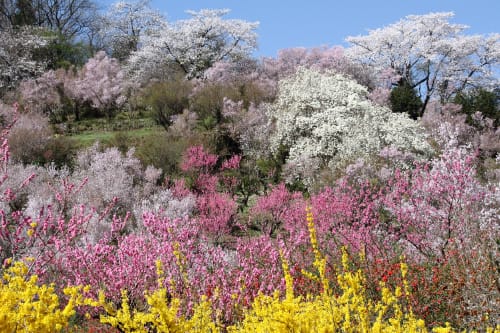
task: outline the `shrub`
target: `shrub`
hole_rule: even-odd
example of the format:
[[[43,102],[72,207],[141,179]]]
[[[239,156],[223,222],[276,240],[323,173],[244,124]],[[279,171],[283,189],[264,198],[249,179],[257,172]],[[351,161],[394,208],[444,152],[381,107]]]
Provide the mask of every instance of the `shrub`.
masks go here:
[[[170,177],[174,177],[180,173],[179,167],[182,155],[183,152],[191,145],[190,138],[179,138],[172,136],[167,133],[156,133],[146,137],[137,148],[136,153],[137,158],[141,161],[142,165],[150,165],[162,169],[164,174]]]
[[[65,288],[63,292],[67,299],[64,303],[67,305],[62,306],[62,301],[56,292],[54,285],[46,285],[38,283],[38,277],[35,275],[30,275],[28,266],[22,262],[14,262],[11,266],[4,270],[3,278],[0,281],[0,331],[5,332],[24,332],[43,333],[58,332],[68,326],[71,317],[75,315],[77,305],[84,304],[84,301],[81,295],[82,288],[76,287],[71,287]]]
[[[46,118],[37,114],[23,114],[18,118],[10,132],[8,137],[12,161],[19,162],[26,164],[33,163],[41,163],[43,159],[43,152],[50,139],[52,133]]]
[[[189,107],[189,96],[191,92],[191,84],[187,81],[181,78],[166,82],[154,83],[151,85],[143,92],[145,105],[151,109],[153,118],[156,122],[167,130],[173,122],[173,116],[180,114]]]

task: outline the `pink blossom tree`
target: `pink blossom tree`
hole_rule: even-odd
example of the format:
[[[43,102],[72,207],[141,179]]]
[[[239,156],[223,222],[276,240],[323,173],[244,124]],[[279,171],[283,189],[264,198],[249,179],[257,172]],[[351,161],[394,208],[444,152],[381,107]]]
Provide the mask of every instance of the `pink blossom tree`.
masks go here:
[[[47,113],[55,119],[65,120],[64,108],[71,108],[75,115],[76,120],[80,119],[85,104],[99,111],[110,118],[117,109],[123,106],[127,99],[129,84],[119,63],[116,59],[110,58],[101,50],[79,70],[73,69],[66,70],[48,71],[36,80],[28,80],[22,83],[20,89],[23,106],[26,110]]]
[[[101,110],[106,117],[111,117],[115,111],[125,103],[128,84],[125,77],[125,74],[117,60],[109,57],[102,51],[91,58],[77,74],[75,80],[71,80],[65,84],[68,94],[74,98],[83,102],[87,101],[91,103],[92,107]]]

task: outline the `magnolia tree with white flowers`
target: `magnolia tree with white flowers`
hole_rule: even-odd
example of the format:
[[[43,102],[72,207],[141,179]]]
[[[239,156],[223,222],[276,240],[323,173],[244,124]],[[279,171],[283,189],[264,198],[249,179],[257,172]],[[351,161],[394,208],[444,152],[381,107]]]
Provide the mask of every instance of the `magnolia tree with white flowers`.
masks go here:
[[[407,85],[416,90],[423,102],[422,113],[434,94],[438,94],[440,98],[446,100],[456,93],[472,87],[491,87],[498,86],[498,77],[495,77],[495,66],[500,65],[500,33],[492,34],[488,36],[463,34],[467,26],[449,22],[455,14],[449,12],[420,15],[411,15],[387,27],[371,30],[368,35],[346,38],[352,46],[346,50],[346,55],[355,61],[371,65],[380,72],[393,70],[395,80],[398,85]]]
[[[201,77],[205,71],[218,61],[225,60],[236,60],[247,56],[257,47],[257,35],[255,31],[258,26],[258,22],[249,22],[237,19],[225,19],[224,17],[230,10],[213,10],[205,9],[200,11],[188,11],[192,18],[165,25],[158,34],[145,37],[143,41],[143,47],[131,55],[128,64],[129,69],[133,72],[135,77],[144,80],[161,70],[161,67],[174,63],[185,73],[188,79]]]
[[[332,72],[321,73],[315,70],[302,68],[295,75],[280,82],[278,96],[273,104],[268,105],[268,114],[275,120],[275,131],[271,139],[273,149],[277,151],[280,146],[285,146],[290,150],[287,162],[288,171],[295,177],[299,177],[309,185],[319,168],[327,166],[334,170],[345,163],[360,157],[366,157],[379,152],[382,148],[390,146],[400,150],[423,154],[430,153],[431,149],[421,126],[406,115],[393,113],[387,108],[373,104],[368,98],[368,90],[353,80]]]

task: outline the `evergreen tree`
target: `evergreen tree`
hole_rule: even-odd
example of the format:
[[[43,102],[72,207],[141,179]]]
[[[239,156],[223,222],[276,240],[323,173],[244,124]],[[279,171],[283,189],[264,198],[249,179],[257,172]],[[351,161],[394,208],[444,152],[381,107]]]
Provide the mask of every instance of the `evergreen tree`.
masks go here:
[[[482,88],[468,93],[461,93],[456,95],[454,99],[454,103],[461,105],[463,113],[467,114],[467,122],[472,125],[474,125],[472,115],[479,111],[486,117],[492,119],[494,122],[494,126],[497,127],[500,125],[500,87],[493,91],[489,91]]]
[[[393,112],[398,113],[408,113],[412,119],[416,120],[417,118],[422,116],[423,110],[422,111],[423,104],[421,100],[414,89],[405,81],[396,86],[391,92],[390,97],[391,108]]]

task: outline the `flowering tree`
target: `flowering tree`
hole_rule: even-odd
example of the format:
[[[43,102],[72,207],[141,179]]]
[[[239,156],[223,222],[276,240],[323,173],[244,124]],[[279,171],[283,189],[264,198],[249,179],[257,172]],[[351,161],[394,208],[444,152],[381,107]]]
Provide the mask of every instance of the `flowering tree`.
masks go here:
[[[297,74],[280,82],[280,88],[276,102],[269,106],[269,115],[275,118],[276,129],[272,139],[272,147],[276,152],[281,144],[289,148],[288,163],[291,167],[292,175],[297,176],[306,171],[316,170],[323,165],[335,169],[340,163],[359,157],[377,153],[384,147],[391,146],[406,150],[424,153],[431,151],[421,127],[414,121],[402,114],[395,114],[386,108],[374,105],[367,99],[367,89],[353,81],[338,74],[327,73],[323,74],[310,69],[300,69]]]
[[[112,115],[116,108],[121,106],[126,100],[125,91],[126,93],[127,82],[124,74],[117,60],[109,57],[102,50],[88,61],[82,69],[77,74],[77,79],[66,82],[65,87],[69,95],[81,101],[89,101],[94,108],[99,109],[108,117]]]
[[[129,84],[121,67],[116,59],[108,57],[104,51],[100,51],[92,58],[78,71],[71,69],[67,70],[61,69],[55,71],[51,70],[45,73],[35,80],[27,80],[22,82],[20,91],[22,99],[22,105],[26,110],[47,113],[54,117],[66,104],[72,105],[77,121],[80,116],[82,104],[86,103],[92,107],[100,111],[107,116],[112,116],[114,111],[125,103],[127,99],[126,95]]]
[[[277,58],[263,58],[261,69],[264,75],[276,81],[287,77],[294,74],[300,67],[304,67],[322,71],[330,70],[350,77],[360,84],[369,87],[374,85],[372,73],[368,68],[352,61],[350,58],[346,57],[344,48],[337,46],[332,47],[320,47],[306,48],[300,47],[283,49],[278,51]]]
[[[255,32],[258,24],[235,19],[222,19],[230,10],[202,10],[198,11],[188,11],[192,18],[166,25],[158,34],[145,38],[143,47],[129,58],[129,68],[138,77],[142,78],[151,74],[167,63],[172,62],[179,66],[188,78],[200,77],[206,69],[210,68],[213,64],[224,59],[236,59],[248,55],[256,46],[257,36]]]
[[[53,116],[58,113],[62,106],[62,95],[64,91],[63,81],[66,75],[65,70],[61,69],[56,71],[50,70],[44,73],[39,78],[25,80],[20,83],[19,90],[22,106],[25,111],[46,114]]]
[[[150,9],[150,0],[140,0],[136,1],[119,1],[114,3],[104,18],[104,23],[99,32],[102,36],[105,43],[111,48],[112,56],[120,60],[124,60],[133,52],[137,51],[139,40],[145,36],[157,33],[165,22],[163,17],[158,11]]]
[[[24,79],[36,76],[42,73],[45,67],[44,62],[39,62],[34,59],[34,52],[47,44],[46,40],[40,36],[41,32],[33,30],[32,28],[23,28],[18,31],[0,30],[0,92],[15,87],[17,83]]]
[[[444,99],[455,93],[471,87],[499,85],[497,80],[492,69],[500,63],[500,34],[493,34],[489,36],[474,35],[470,36],[462,34],[467,26],[449,23],[454,14],[450,12],[421,15],[411,15],[400,21],[383,28],[372,30],[367,36],[348,37],[347,41],[353,45],[347,49],[346,55],[356,61],[372,65],[380,72],[392,68],[399,77],[399,85],[408,84],[412,89],[416,89],[423,101],[422,110],[425,110],[427,104],[436,91]]]

